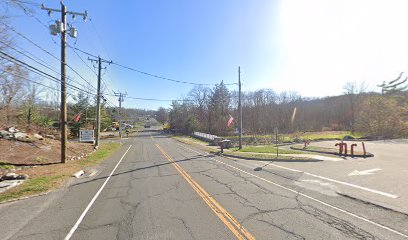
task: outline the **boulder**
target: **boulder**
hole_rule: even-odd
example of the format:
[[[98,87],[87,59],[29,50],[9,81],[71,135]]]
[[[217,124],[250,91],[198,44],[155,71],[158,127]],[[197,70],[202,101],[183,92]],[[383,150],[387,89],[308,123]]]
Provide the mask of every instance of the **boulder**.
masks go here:
[[[18,175],[15,173],[8,173],[4,175],[1,177],[1,180],[13,180],[17,179]]]
[[[10,139],[10,137],[11,133],[5,130],[0,130],[0,138],[9,139]]]
[[[34,134],[33,137],[38,140],[43,140],[44,139],[43,136],[42,136],[38,134]]]
[[[22,175],[18,175],[16,178],[16,179],[23,180],[27,179],[30,177],[26,174],[20,174]]]
[[[45,135],[45,137],[51,139],[55,140],[57,138],[53,135]]]
[[[34,142],[34,139],[31,139],[28,134],[20,132],[18,132],[14,133],[14,135],[15,140],[17,140],[23,142],[31,143]]]
[[[8,132],[13,133],[19,132],[19,130],[14,127],[9,127],[8,130]]]

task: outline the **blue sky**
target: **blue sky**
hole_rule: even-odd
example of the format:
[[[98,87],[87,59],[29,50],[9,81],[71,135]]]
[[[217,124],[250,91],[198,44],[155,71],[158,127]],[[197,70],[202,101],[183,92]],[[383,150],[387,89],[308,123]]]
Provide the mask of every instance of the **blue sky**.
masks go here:
[[[184,0],[162,1],[84,1],[72,0],[65,2],[69,11],[89,11],[91,21],[83,22],[79,17],[72,23],[78,30],[78,40],[68,39],[69,44],[107,59],[147,72],[178,80],[202,83],[237,82],[237,66],[241,66],[244,90],[255,90],[261,88],[271,88],[277,91],[295,91],[304,96],[324,96],[342,94],[345,82],[366,82],[369,90],[376,90],[376,84],[393,79],[407,67],[408,36],[404,32],[406,2],[394,0],[389,1],[313,0],[308,1],[284,0],[247,1],[242,0],[208,1],[190,1]],[[103,78],[108,86],[107,93],[112,90],[126,92],[132,97],[167,99],[177,99],[188,93],[192,86],[153,78],[110,65]],[[46,28],[20,10],[10,10],[13,16],[9,21],[16,29],[59,57],[59,39],[51,36]],[[69,48],[67,62],[89,81],[96,82],[96,77]],[[170,103],[126,99],[123,105],[127,107],[157,109]],[[58,70],[59,63],[17,36],[15,38],[17,44],[46,60]],[[47,25],[59,17],[57,13],[50,17],[38,7],[33,14]],[[43,1],[47,7],[59,8],[58,1]],[[81,83],[80,78],[68,70],[69,74]],[[117,104],[117,99],[111,96],[110,101]]]

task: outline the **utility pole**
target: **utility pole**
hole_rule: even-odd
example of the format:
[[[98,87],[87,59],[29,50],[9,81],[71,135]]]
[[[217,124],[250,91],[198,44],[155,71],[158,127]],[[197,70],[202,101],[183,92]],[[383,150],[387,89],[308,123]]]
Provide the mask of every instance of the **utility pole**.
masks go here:
[[[87,11],[82,13],[67,11],[65,6],[61,0],[61,10],[57,9],[47,8],[42,4],[41,9],[47,11],[50,16],[52,12],[61,12],[61,21],[56,21],[56,24],[50,25],[50,31],[52,35],[57,35],[59,32],[61,35],[61,95],[60,118],[61,140],[61,162],[64,163],[66,162],[66,153],[67,131],[67,118],[66,95],[66,38],[67,28],[66,17],[69,13],[73,18],[78,15],[83,16],[85,21],[87,16]],[[76,38],[77,30],[71,26],[68,30],[71,37]]]
[[[122,114],[121,110],[122,112],[121,104],[124,100],[124,98],[127,94],[128,93],[123,93],[119,92],[119,93],[114,92],[114,95],[118,97],[119,105],[118,117],[119,119],[119,135],[121,139],[122,137]]]
[[[241,95],[241,81],[240,74],[241,76],[240,67],[238,67],[238,77],[239,95],[238,107],[239,109],[239,150],[243,149],[242,148],[242,112]]]
[[[112,61],[107,61],[103,59],[100,57],[97,58],[99,59],[92,59],[88,57],[88,60],[92,62],[98,62],[98,72],[97,91],[97,97],[96,116],[96,122],[95,141],[95,148],[98,148],[99,146],[100,134],[100,127],[101,123],[100,116],[100,112],[101,92],[101,78],[102,62],[107,63],[112,63]]]

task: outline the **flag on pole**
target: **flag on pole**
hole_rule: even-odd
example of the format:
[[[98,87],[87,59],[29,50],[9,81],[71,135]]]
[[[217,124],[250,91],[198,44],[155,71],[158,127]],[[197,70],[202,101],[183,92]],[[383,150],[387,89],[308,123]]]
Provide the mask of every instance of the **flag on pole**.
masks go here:
[[[80,113],[74,118],[74,122],[78,122],[80,120],[81,114]]]
[[[230,115],[229,114],[230,117],[228,121],[227,126],[229,129],[231,127],[234,120],[234,118]]]

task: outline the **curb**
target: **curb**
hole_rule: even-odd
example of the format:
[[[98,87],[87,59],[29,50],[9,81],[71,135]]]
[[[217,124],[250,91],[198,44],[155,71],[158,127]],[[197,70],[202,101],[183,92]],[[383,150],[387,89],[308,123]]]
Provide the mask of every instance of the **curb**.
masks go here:
[[[294,161],[292,162],[297,162],[298,160],[294,158],[293,160],[289,159],[269,158],[260,158],[252,157],[238,156],[226,153],[220,154],[222,155],[216,154],[220,152],[219,151],[215,151],[212,149],[206,149],[205,147],[198,144],[187,142],[174,138],[173,139],[175,140],[182,143],[189,145],[195,146],[207,152],[218,156],[222,156],[230,158],[235,158],[247,160],[267,161],[285,161],[289,162]],[[324,160],[310,159],[301,158],[299,159],[304,159],[303,162],[320,162]]]
[[[349,154],[343,155],[343,154],[341,155],[337,153],[332,152],[328,152],[316,150],[305,149],[301,148],[296,148],[292,146],[290,148],[294,150],[304,151],[308,152],[312,152],[324,154],[328,154],[343,157],[359,157],[361,158],[374,157],[374,154],[367,152],[367,154],[366,155],[356,154],[352,156]]]
[[[286,159],[272,158],[263,158],[249,157],[239,156],[230,154],[226,154],[224,153],[217,156],[222,156],[230,158],[235,158],[247,160],[267,161],[274,161],[278,162],[282,161],[289,162],[298,162],[302,159],[301,161],[304,162],[321,162],[324,160],[313,159],[301,158]],[[218,155],[215,153],[214,153],[214,154]]]
[[[35,197],[37,197],[49,194],[49,193],[53,191],[46,191],[48,192],[41,193],[39,194],[26,196],[24,197],[11,199],[6,201],[0,202],[0,205],[3,204],[14,202],[27,199]]]

